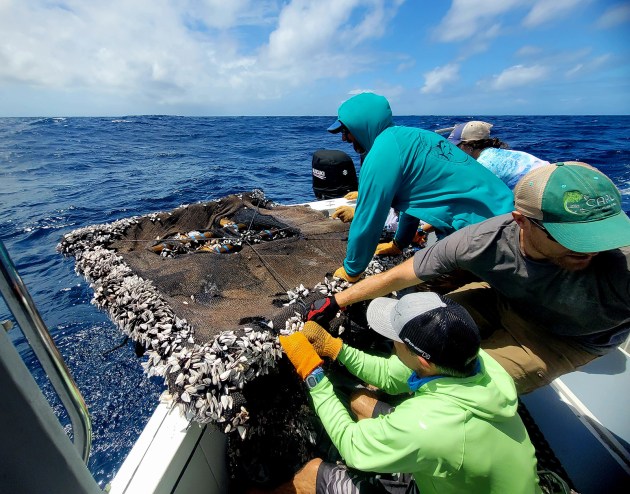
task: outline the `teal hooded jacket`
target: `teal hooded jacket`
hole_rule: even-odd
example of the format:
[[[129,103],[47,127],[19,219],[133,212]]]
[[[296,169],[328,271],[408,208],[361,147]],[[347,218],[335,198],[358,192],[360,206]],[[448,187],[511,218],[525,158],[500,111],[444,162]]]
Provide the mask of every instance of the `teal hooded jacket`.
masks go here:
[[[440,238],[464,227],[513,210],[513,194],[501,180],[471,157],[436,133],[418,128],[394,125],[390,107],[386,98],[372,93],[362,93],[351,98],[342,104],[338,111],[338,119],[344,124],[367,153],[360,172],[356,210],[350,229],[344,268],[350,276],[362,274],[372,258],[391,206],[401,213],[396,239],[400,245],[409,245],[420,220],[431,224]]]
[[[355,421],[337,396],[330,380],[325,376],[310,392],[315,409],[332,441],[348,466],[367,472],[384,473],[412,473],[422,494],[531,494],[540,493],[535,452],[524,425],[517,412],[518,400],[513,380],[499,364],[482,350],[479,351],[480,369],[475,375],[463,378],[441,377],[428,380],[390,413],[376,418]],[[389,358],[372,356],[344,344],[337,358],[351,373],[391,395],[411,392],[407,383],[412,371],[394,355]]]

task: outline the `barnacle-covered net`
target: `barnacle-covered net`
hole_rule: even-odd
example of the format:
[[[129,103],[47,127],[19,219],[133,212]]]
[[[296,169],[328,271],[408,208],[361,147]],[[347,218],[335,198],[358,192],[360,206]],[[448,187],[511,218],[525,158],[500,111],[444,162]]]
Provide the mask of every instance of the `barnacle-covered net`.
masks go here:
[[[136,274],[153,282],[170,306],[195,328],[195,341],[203,343],[224,330],[237,330],[253,318],[268,317],[286,301],[286,291],[302,284],[310,288],[321,281],[325,273],[340,265],[344,258],[348,227],[339,221],[330,221],[322,213],[307,206],[276,206],[272,210],[233,196],[215,202],[191,205],[151,217],[140,218],[137,223],[127,228],[123,237],[110,244]],[[180,242],[180,248],[193,243],[209,249],[196,251],[191,245],[188,252],[164,256],[150,249],[164,242],[165,233],[198,231],[211,230],[214,237],[203,242]],[[218,255],[213,246],[233,245],[233,250]],[[227,227],[214,226],[222,220],[229,221]],[[212,239],[232,244],[211,244]],[[217,214],[218,210],[230,213]],[[232,233],[239,225],[240,231]]]
[[[234,475],[247,476],[262,484],[288,476],[314,455],[319,430],[305,393],[292,370],[279,368],[286,364],[277,339],[279,332],[289,333],[299,328],[310,300],[343,288],[343,284],[324,277],[344,260],[348,226],[306,206],[280,206],[269,202],[259,190],[205,203],[186,205],[173,210],[78,229],[64,236],[57,249],[76,258],[76,270],[89,281],[94,292],[93,303],[104,310],[125,334],[147,350],[143,365],[149,375],[163,376],[168,386],[167,398],[199,423],[212,423],[229,433],[229,462]],[[345,323],[349,335],[355,325],[345,316],[337,319],[332,330],[339,331]]]

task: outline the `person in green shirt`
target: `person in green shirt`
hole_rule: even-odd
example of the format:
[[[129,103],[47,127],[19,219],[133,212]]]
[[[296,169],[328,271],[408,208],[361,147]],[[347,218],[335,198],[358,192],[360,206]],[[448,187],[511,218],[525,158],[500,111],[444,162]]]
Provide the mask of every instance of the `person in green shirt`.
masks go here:
[[[425,292],[406,295],[399,300],[388,298],[376,298],[368,307],[367,320],[373,330],[393,340],[395,353],[388,358],[370,355],[354,348],[331,336],[323,327],[312,321],[306,323],[302,332],[280,337],[280,342],[286,354],[308,386],[315,410],[346,464],[340,465],[312,459],[292,480],[294,492],[335,493],[387,492],[386,485],[375,478],[374,473],[411,473],[421,493],[505,493],[520,494],[540,492],[536,470],[535,451],[517,411],[517,396],[513,380],[496,361],[480,349],[480,335],[475,322],[462,306],[435,293]],[[391,411],[379,415],[375,398],[366,408],[366,391],[350,404],[354,411],[367,410],[372,417],[356,421],[336,395],[333,385],[323,369],[321,356],[336,359],[361,380],[391,395],[409,395]]]

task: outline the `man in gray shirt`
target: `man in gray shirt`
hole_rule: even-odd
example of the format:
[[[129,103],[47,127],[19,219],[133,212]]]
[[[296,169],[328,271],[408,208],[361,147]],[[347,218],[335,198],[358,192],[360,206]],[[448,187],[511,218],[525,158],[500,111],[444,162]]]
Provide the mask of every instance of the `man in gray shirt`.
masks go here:
[[[447,295],[466,307],[479,326],[482,336],[482,348],[503,366],[514,379],[519,393],[531,391],[611,350],[624,341],[630,332],[630,220],[621,208],[621,195],[609,178],[591,166],[576,161],[542,166],[526,174],[515,187],[515,211],[459,230],[428,248],[417,252],[413,258],[386,272],[366,279],[325,301],[315,302],[308,317],[322,323],[340,307],[385,295],[457,270],[465,270],[477,276],[483,282],[471,283]]]

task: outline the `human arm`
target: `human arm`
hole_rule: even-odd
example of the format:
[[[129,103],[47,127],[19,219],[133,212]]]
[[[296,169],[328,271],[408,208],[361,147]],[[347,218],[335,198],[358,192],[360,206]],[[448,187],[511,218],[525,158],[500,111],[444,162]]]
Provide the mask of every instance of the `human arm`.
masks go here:
[[[399,218],[399,224],[394,237],[394,241],[401,250],[408,246],[412,241],[420,223],[419,219],[403,212],[401,212]]]
[[[370,262],[374,253],[393,200],[402,178],[397,149],[394,142],[380,141],[383,136],[379,136],[379,145],[374,146],[367,157],[361,171],[357,202],[354,217],[351,224],[345,259],[343,265],[348,276],[354,277],[362,273]]]
[[[340,307],[346,307],[360,301],[369,300],[412,286],[421,282],[413,271],[413,257],[399,265],[383,273],[369,277],[339,293],[335,294],[335,299]]]
[[[410,392],[408,380],[411,375],[412,370],[402,363],[396,355],[392,355],[388,357],[380,357],[363,352],[346,344],[343,344],[337,358],[353,375],[391,395],[397,395]]]
[[[355,422],[344,405],[339,400],[334,391],[332,384],[325,375],[321,367],[321,360],[302,332],[297,332],[289,336],[280,336],[280,343],[301,378],[306,380],[315,409],[335,445],[348,465],[365,471],[388,472],[414,472],[419,470],[418,460],[421,456],[418,450],[419,441],[410,441],[410,434],[417,434],[418,429],[414,424],[410,411],[417,415],[417,407],[409,408],[406,401],[389,415],[375,419],[368,419]],[[389,359],[373,357],[347,346],[347,362],[356,364],[362,360],[365,368],[376,366],[383,377],[388,375],[404,377],[411,373],[410,369],[401,373],[403,365],[394,355]],[[382,453],[375,456],[374,451]]]
[[[430,247],[420,250],[411,258],[395,267],[377,275],[371,276],[335,295],[336,302],[342,308],[364,300],[370,300],[412,286],[458,269],[465,269],[483,278],[483,273],[488,270],[488,261],[477,261],[478,257],[486,256],[483,252],[493,248],[494,237],[501,234],[498,230],[507,217],[492,219],[482,223],[470,226],[453,233]]]
[[[399,360],[394,354],[387,358],[371,355],[344,344],[341,338],[334,337],[321,326],[313,321],[307,321],[302,331],[320,357],[327,357],[333,360],[338,359],[350,372],[364,381],[377,387],[390,394],[401,394],[409,391],[408,380],[412,371]]]
[[[418,447],[424,443],[430,447],[431,441],[436,439],[432,431],[426,431],[416,426],[419,407],[410,407],[408,402],[417,398],[411,397],[400,405],[391,413],[383,416],[355,421],[335,394],[331,382],[326,378],[310,391],[314,407],[332,441],[348,465],[359,470],[384,473],[403,472],[415,472],[434,467],[430,461],[423,464],[423,451]],[[423,436],[433,436],[423,440]]]

